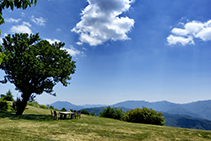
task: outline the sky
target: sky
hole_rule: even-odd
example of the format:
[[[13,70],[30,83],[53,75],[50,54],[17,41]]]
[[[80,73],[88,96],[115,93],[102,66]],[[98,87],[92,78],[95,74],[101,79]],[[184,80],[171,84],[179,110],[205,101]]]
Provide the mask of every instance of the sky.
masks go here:
[[[92,104],[102,104],[109,105],[128,100],[143,100],[153,102],[166,100],[170,102],[179,103],[187,103],[195,101],[211,99],[211,19],[210,0],[116,0],[38,0],[37,5],[26,9],[27,10],[16,9],[12,11],[8,9],[3,11],[3,15],[6,23],[0,26],[2,33],[0,43],[7,34],[21,33],[22,32],[32,34],[39,33],[41,38],[47,40],[51,43],[56,42],[65,42],[65,48],[76,62],[76,72],[72,76],[71,84],[65,87],[59,83],[53,88],[57,95],[56,97],[44,93],[36,97],[36,101],[41,104],[51,104],[57,101],[67,101],[73,104],[79,105]],[[21,95],[15,88],[13,84],[8,83],[6,84],[0,84],[0,93],[5,93],[10,89],[15,98]],[[4,71],[0,71],[0,80],[5,75]]]

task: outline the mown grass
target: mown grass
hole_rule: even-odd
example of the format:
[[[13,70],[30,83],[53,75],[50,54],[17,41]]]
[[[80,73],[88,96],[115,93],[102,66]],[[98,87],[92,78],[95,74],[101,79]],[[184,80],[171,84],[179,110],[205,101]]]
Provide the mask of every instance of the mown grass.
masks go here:
[[[0,140],[5,141],[9,140],[13,141],[22,140],[26,141],[29,140],[37,140],[42,141],[49,140],[47,141],[59,140],[63,141],[74,140],[95,140],[104,141],[120,140],[127,141],[129,140],[134,141],[138,140],[151,141],[162,141],[176,140],[191,141],[204,141],[211,140],[211,131],[207,131],[188,129],[176,128],[164,126],[159,126],[143,124],[138,124],[125,122],[106,118],[90,116],[82,115],[81,119],[61,120],[57,120],[51,119],[50,112],[49,110],[35,107],[31,106],[27,106],[27,108],[22,116],[17,116],[11,112],[4,113],[0,113]]]

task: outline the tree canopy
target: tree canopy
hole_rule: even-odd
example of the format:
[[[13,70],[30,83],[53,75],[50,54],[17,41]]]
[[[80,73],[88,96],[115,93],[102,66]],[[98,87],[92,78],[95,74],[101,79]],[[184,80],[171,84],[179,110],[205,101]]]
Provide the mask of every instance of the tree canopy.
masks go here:
[[[0,0],[0,25],[4,23],[4,19],[2,15],[2,10],[6,8],[11,8],[9,9],[14,10],[14,6],[15,7],[19,9],[26,9],[29,5],[29,7],[33,4],[35,4],[36,6],[37,0]]]
[[[16,105],[19,106],[16,114],[21,115],[23,112],[27,103],[31,96],[38,95],[42,94],[44,92],[48,93],[52,95],[57,95],[53,91],[53,87],[60,81],[65,87],[70,83],[71,77],[70,75],[75,73],[75,67],[76,69],[75,61],[72,61],[72,56],[67,53],[63,48],[65,43],[58,42],[60,43],[55,42],[54,44],[50,44],[47,40],[41,40],[38,33],[34,35],[32,33],[30,36],[26,33],[22,33],[18,34],[17,33],[11,36],[10,34],[3,38],[3,41],[0,52],[4,52],[6,55],[3,60],[0,66],[0,69],[4,70],[6,75],[4,76],[4,80],[0,82],[5,83],[8,81],[14,84],[19,92],[21,92],[21,98],[18,103],[20,103]]]

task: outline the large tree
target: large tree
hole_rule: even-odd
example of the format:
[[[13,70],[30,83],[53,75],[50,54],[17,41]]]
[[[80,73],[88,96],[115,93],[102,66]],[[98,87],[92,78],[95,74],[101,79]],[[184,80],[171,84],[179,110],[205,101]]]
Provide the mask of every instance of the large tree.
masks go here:
[[[48,41],[40,39],[38,34],[32,35],[25,34],[21,33],[19,34],[15,33],[17,34],[7,36],[3,38],[3,42],[1,47],[1,51],[5,53],[6,55],[3,60],[2,64],[0,65],[0,69],[4,70],[6,74],[2,83],[6,83],[8,81],[14,84],[17,90],[21,92],[21,98],[17,106],[17,115],[22,115],[27,103],[30,99],[30,97],[38,94],[39,95],[45,92],[55,96],[53,92],[53,88],[59,81],[65,86],[70,83],[71,78],[70,75],[74,74],[76,66],[74,61],[72,61],[72,56],[67,53],[63,48],[65,44],[60,42],[59,43],[55,42],[54,44],[50,44]]]
[[[14,10],[14,8],[21,9],[25,9],[29,6],[30,8],[32,4],[35,4],[36,6],[37,0],[0,0],[0,25],[5,23],[4,20],[2,13],[3,8],[4,9],[9,8],[12,10]],[[4,53],[0,52],[0,65],[5,55]],[[1,28],[0,30],[0,36],[1,34]]]

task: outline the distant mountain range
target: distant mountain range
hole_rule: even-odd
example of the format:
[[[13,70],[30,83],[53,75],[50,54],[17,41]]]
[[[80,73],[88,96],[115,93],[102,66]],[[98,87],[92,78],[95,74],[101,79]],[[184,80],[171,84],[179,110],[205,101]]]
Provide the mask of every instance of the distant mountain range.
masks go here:
[[[70,102],[64,101],[59,101],[55,102],[51,104],[49,104],[55,108],[55,109],[62,110],[60,109],[65,108],[67,110],[71,110],[69,109],[74,110],[79,110],[87,108],[98,107],[107,107],[107,105],[99,105],[101,104],[97,105],[90,105],[88,104],[80,106],[78,105],[71,104]]]
[[[179,104],[173,103],[166,101],[153,102],[141,101],[126,101],[118,103],[113,105],[108,106],[120,108],[124,111],[130,110],[138,107],[140,108],[144,107],[151,108],[159,112],[163,112],[166,120],[166,126],[180,127],[185,128],[191,128],[196,129],[211,130],[211,100],[208,100],[204,101],[200,101],[184,104]],[[95,112],[96,116],[99,116],[100,111],[101,111],[106,107],[109,105],[88,105],[78,106],[70,103],[66,101],[57,101],[57,102],[50,104],[55,108],[60,110],[64,107],[68,110],[72,109],[76,110],[80,110],[84,109],[90,112],[92,111]]]
[[[123,107],[133,109],[138,107],[141,108],[144,106],[144,107],[151,108],[157,111],[172,114],[186,115],[190,116],[204,119],[211,120],[211,100],[206,100],[208,101],[200,101],[184,104],[177,104],[166,101],[155,102],[137,101],[128,101],[122,102],[112,105],[114,107]]]

